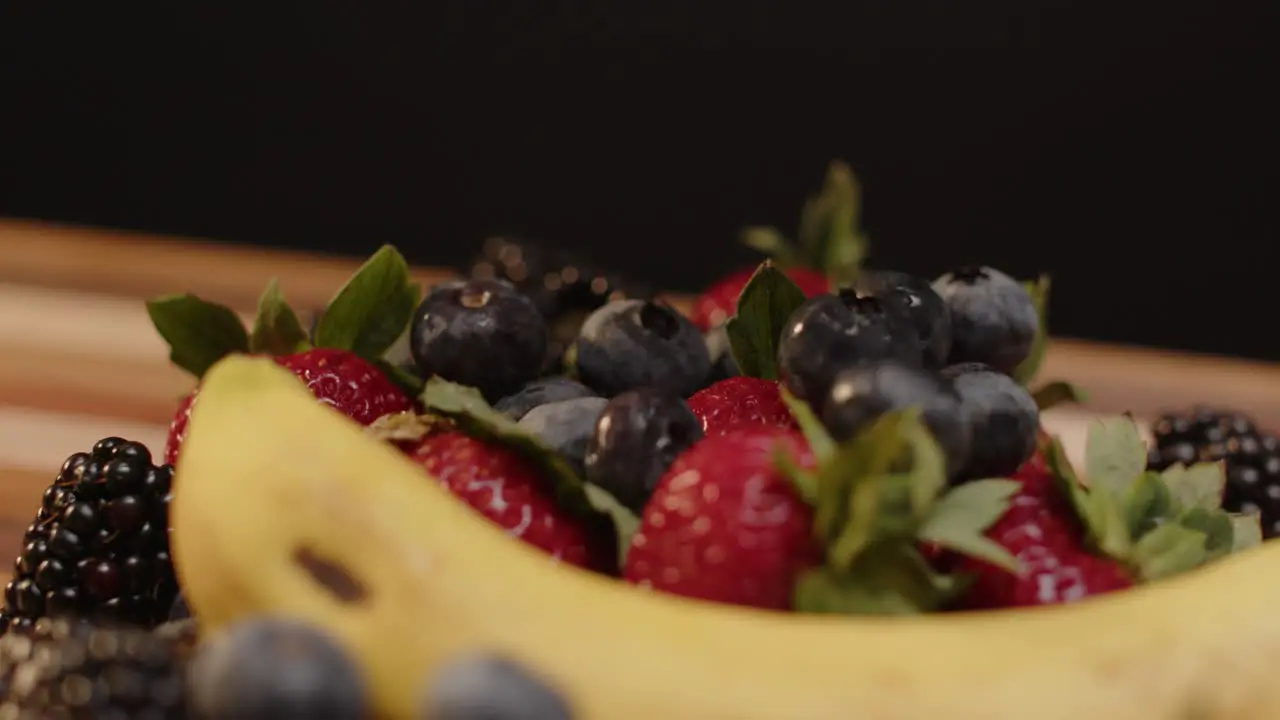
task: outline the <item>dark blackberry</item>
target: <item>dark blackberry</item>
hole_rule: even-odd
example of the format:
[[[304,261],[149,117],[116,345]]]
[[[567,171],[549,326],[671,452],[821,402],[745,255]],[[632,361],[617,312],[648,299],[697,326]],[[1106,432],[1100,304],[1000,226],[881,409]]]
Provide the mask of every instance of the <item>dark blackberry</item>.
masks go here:
[[[1225,462],[1226,485],[1222,507],[1231,512],[1255,512],[1260,513],[1264,538],[1280,537],[1280,437],[1260,431],[1253,419],[1240,412],[1202,407],[1196,407],[1189,410],[1162,415],[1151,427],[1155,441],[1149,455],[1149,468],[1162,470],[1176,463]]]
[[[0,642],[0,667],[5,681],[0,704],[0,717],[16,720],[54,718],[73,720],[176,720],[187,717],[185,684],[186,646],[174,639],[137,628],[93,625],[85,621],[40,619],[29,632],[8,634]]]
[[[652,295],[650,290],[595,267],[565,252],[551,249],[530,241],[511,237],[492,237],[485,241],[481,254],[466,271],[470,277],[480,279],[504,279],[516,286],[518,290],[532,298],[547,322],[549,334],[547,367],[549,371],[559,368],[564,353],[576,337],[583,321],[591,312],[612,300],[625,297],[645,299]]]
[[[81,616],[104,622],[151,626],[167,618],[177,587],[169,552],[168,519],[172,466],[153,466],[151,453],[142,444],[112,437],[97,442],[90,452],[73,454],[66,460],[53,484],[45,491],[37,517],[28,529],[11,579],[6,587],[0,629],[27,628],[39,617]]]

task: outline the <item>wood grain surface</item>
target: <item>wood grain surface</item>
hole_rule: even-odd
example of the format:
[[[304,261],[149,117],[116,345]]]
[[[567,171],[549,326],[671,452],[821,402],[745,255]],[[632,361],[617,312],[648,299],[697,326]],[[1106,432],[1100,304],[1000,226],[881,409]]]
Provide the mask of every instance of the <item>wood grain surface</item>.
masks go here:
[[[147,297],[170,292],[191,292],[250,314],[266,281],[277,278],[290,302],[301,310],[322,307],[358,264],[348,259],[214,244],[204,241],[0,218],[0,554],[14,549],[35,511],[40,494],[65,456],[111,434],[161,446],[176,401],[194,385],[190,377],[168,364],[165,346],[151,328],[143,303]],[[1127,411],[1150,418],[1163,409],[1201,401],[1248,410],[1266,425],[1280,427],[1280,367],[1270,364],[1105,345],[1056,337],[1051,343],[1042,377],[1069,380],[1090,391],[1088,406],[1053,412],[1045,420],[1077,454],[1088,420],[1098,414]],[[420,267],[414,275],[428,285],[450,276],[449,271]],[[688,299],[673,297],[682,306]]]

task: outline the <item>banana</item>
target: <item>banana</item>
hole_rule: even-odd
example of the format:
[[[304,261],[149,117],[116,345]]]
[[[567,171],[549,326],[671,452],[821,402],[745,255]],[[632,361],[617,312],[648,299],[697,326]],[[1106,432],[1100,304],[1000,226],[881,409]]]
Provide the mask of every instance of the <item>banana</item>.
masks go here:
[[[1074,605],[1039,610],[923,616],[898,619],[792,615],[723,606],[652,593],[547,560],[546,556],[508,537],[424,476],[420,468],[314,399],[289,372],[264,359],[233,357],[219,363],[206,375],[178,468],[172,513],[174,556],[186,596],[207,632],[247,615],[284,612],[328,628],[361,663],[382,717],[414,718],[428,675],[458,653],[480,649],[499,651],[541,673],[569,699],[578,717],[597,720],[787,720],[980,718],[984,720],[1280,718],[1280,544],[1267,544],[1186,576]]]

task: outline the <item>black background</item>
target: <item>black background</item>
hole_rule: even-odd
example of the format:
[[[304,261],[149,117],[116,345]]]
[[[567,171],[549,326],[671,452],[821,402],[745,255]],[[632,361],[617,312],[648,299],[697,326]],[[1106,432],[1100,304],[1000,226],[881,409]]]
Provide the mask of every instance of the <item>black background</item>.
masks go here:
[[[487,2],[19,3],[9,0],[0,14],[0,212],[355,254],[392,241],[419,263],[462,263],[486,234],[515,231],[570,247],[661,285],[691,291],[753,255],[734,246],[738,228],[750,222],[793,227],[801,201],[836,156],[850,161],[865,185],[865,219],[878,263],[929,275],[975,259],[1027,276],[1045,269],[1055,275],[1054,328],[1063,334],[1275,358],[1280,352],[1275,322],[1277,73],[1278,5],[1274,2],[989,0],[977,3],[884,0],[853,3],[678,2]]]

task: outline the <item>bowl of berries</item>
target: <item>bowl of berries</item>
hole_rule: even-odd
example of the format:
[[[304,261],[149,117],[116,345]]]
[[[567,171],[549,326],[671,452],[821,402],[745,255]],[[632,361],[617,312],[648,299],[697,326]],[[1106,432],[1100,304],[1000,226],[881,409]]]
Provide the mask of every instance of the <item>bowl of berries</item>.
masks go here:
[[[1126,414],[1096,417],[1068,432],[1045,411],[1083,400],[1082,389],[1044,377],[1049,278],[1020,281],[991,266],[960,267],[933,280],[866,266],[854,175],[837,162],[804,211],[794,243],[774,229],[750,229],[745,239],[770,259],[730,274],[694,300],[675,299],[519,239],[491,239],[464,276],[421,288],[397,249],[384,246],[358,269],[311,322],[271,283],[251,320],[190,293],[153,298],[146,309],[174,364],[192,375],[194,389],[178,404],[163,448],[110,436],[68,458],[44,494],[19,552],[0,616],[0,718],[400,719],[819,718],[1268,718],[1280,701],[1277,671],[1280,551],[1273,544],[1280,443],[1243,415],[1199,409],[1145,424]]]

